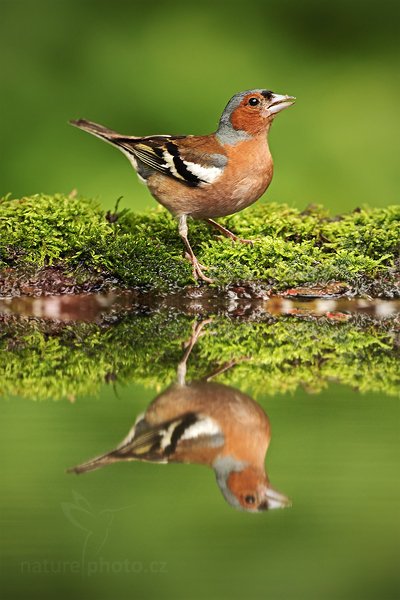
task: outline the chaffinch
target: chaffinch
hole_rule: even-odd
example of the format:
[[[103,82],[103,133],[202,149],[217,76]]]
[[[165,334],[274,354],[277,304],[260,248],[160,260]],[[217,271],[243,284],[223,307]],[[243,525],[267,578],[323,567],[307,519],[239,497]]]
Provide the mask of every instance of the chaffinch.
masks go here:
[[[192,264],[194,277],[209,282],[213,281],[203,273],[204,267],[199,263],[188,240],[187,218],[203,219],[233,240],[252,243],[248,240],[242,240],[213,219],[238,212],[253,203],[265,192],[271,181],[273,173],[273,163],[268,144],[267,135],[273,120],[278,113],[294,103],[295,97],[276,94],[269,90],[255,89],[238,93],[231,98],[223,112],[216,132],[205,136],[185,136],[157,135],[144,137],[124,136],[103,126],[83,119],[70,121],[76,126],[114,145],[125,154],[138,174],[140,180],[147,185],[153,197],[178,218],[180,235],[184,243],[188,257]]]
[[[185,383],[186,361],[195,342],[191,341],[178,368],[178,382],[169,387],[153,400],[144,413],[139,416],[127,436],[116,449],[68,470],[78,474],[93,470],[120,461],[148,461],[158,463],[194,463],[211,467],[215,472],[217,483],[226,501],[235,508],[251,512],[290,506],[288,498],[271,487],[264,465],[265,456],[270,442],[270,423],[267,415],[253,399],[236,389],[225,385],[207,381]],[[235,363],[229,363],[215,373],[221,373]],[[195,339],[199,336],[196,330]]]

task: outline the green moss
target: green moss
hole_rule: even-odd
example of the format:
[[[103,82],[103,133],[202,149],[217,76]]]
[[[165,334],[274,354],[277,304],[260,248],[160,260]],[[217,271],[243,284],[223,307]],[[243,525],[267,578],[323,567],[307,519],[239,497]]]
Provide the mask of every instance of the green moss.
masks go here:
[[[37,195],[19,200],[4,198],[0,203],[0,267],[14,269],[19,273],[27,273],[32,276],[38,270],[48,266],[61,266],[67,275],[75,276],[81,284],[94,273],[107,274],[110,279],[115,278],[123,285],[153,286],[164,290],[169,285],[183,285],[190,281],[191,267],[182,259],[177,232],[171,219],[162,214],[140,218],[123,212],[117,222],[111,224],[106,218],[105,212],[93,201],[57,195],[53,196]],[[150,225],[151,221],[157,222],[153,233]]]
[[[208,375],[230,360],[238,361],[236,366],[219,376],[218,380],[252,392],[255,396],[288,392],[302,386],[311,391],[320,391],[332,380],[363,391],[376,391],[393,395],[400,394],[400,374],[399,345],[390,326],[357,319],[341,323],[332,323],[326,318],[297,319],[292,317],[269,318],[260,322],[247,322],[216,316],[206,328],[194,348],[188,364],[188,380],[196,380]],[[79,323],[72,325],[53,324],[35,319],[7,319],[3,324],[0,342],[0,394],[7,397],[18,396],[36,399],[57,399],[97,393],[106,380],[120,385],[135,381],[158,389],[164,388],[175,379],[177,366],[182,356],[184,343],[191,335],[193,319],[182,314],[164,310],[144,316],[126,315],[114,324]]]
[[[252,246],[232,242],[225,238],[220,238],[202,222],[190,223],[189,236],[199,260],[210,267],[208,272],[219,286],[243,282],[260,282],[267,287],[279,290],[300,285],[341,281],[358,290],[360,278],[369,283],[379,278],[394,282],[400,243],[400,207],[361,210],[333,219],[319,206],[301,213],[284,205],[260,204],[220,221],[238,234],[256,240]],[[191,267],[185,258],[175,219],[161,208],[140,216],[123,209],[115,222],[110,222],[105,213],[94,201],[74,197],[37,195],[21,199],[3,198],[0,202],[0,267],[3,277],[35,276],[43,267],[57,267],[82,285],[97,273],[117,285],[156,288],[161,291],[193,284]]]

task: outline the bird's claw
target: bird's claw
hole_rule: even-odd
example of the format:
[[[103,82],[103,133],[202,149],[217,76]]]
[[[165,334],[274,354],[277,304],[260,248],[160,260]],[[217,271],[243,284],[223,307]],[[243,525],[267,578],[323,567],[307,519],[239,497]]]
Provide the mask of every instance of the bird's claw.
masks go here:
[[[195,263],[197,264],[193,264],[193,274],[195,279],[200,279],[208,283],[214,283],[214,280],[210,278],[205,275],[200,267],[200,263]]]
[[[203,270],[207,270],[209,268],[206,266],[201,264],[195,257],[190,255],[189,253],[185,253],[185,257],[192,263],[193,269],[193,276],[195,280],[200,279],[208,283],[212,283],[215,281],[214,280],[206,276],[203,272]]]

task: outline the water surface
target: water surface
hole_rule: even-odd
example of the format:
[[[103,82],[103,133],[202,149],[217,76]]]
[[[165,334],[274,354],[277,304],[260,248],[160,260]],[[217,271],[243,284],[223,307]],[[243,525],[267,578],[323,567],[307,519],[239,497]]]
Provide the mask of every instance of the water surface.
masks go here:
[[[2,302],[2,443],[3,447],[2,540],[2,585],[6,598],[83,596],[97,598],[131,597],[224,598],[353,599],[398,598],[399,504],[399,415],[398,304],[380,302],[376,305],[306,303],[231,306],[211,315],[203,306],[141,306],[128,298],[93,298],[86,300],[58,299]],[[291,499],[291,507],[254,513],[233,508],[223,496],[211,468],[200,464],[155,464],[123,460],[80,476],[65,470],[116,447],[153,400],[183,381],[187,387],[198,386],[203,400],[213,388],[209,403],[215,411],[215,393],[248,398],[265,414],[269,427],[265,469],[270,485]],[[206,323],[196,341],[192,336],[201,323]],[[172,398],[171,406],[185,400],[181,395]],[[252,438],[249,424],[242,439]]]

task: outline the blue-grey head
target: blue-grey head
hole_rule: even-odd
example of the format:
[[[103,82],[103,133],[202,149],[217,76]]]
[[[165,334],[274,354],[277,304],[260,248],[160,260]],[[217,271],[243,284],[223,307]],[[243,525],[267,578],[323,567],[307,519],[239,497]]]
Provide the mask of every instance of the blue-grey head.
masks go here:
[[[292,105],[295,101],[294,96],[281,95],[265,89],[254,89],[241,92],[234,95],[227,104],[221,116],[216,136],[222,143],[233,144],[237,142],[268,131],[270,125],[275,116],[284,109]]]

